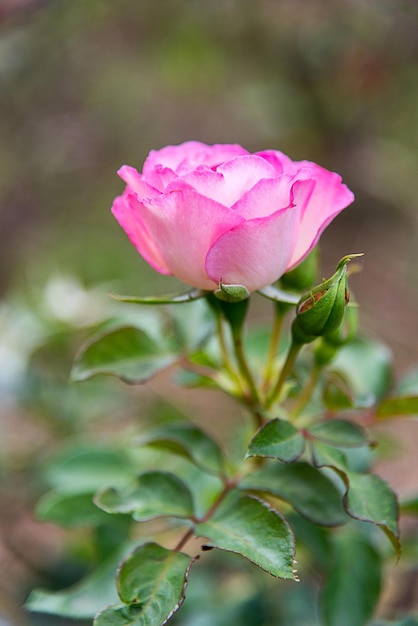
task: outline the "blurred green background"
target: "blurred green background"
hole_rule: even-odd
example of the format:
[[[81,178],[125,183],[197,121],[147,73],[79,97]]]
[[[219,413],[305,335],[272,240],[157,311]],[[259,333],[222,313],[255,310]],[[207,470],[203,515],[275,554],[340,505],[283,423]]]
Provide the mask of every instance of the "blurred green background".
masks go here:
[[[360,304],[363,327],[392,346],[398,370],[407,368],[417,361],[418,267],[418,5],[416,0],[82,0],[0,0],[0,295],[5,303],[0,310],[0,332],[4,338],[0,358],[7,398],[2,409],[6,475],[13,477],[14,498],[5,488],[3,534],[18,520],[29,527],[21,536],[43,535],[16,503],[19,496],[27,494],[27,473],[39,449],[43,452],[61,429],[50,425],[40,408],[37,417],[48,425],[32,439],[33,412],[12,399],[6,374],[12,359],[24,360],[48,333],[39,320],[40,308],[62,324],[63,310],[56,312],[57,300],[70,309],[73,303],[65,301],[66,279],[82,298],[84,286],[105,295],[109,291],[137,294],[161,292],[173,287],[173,280],[158,276],[145,265],[109,212],[112,200],[124,188],[115,171],[125,162],[140,169],[149,150],[195,138],[208,143],[240,143],[250,151],[272,148],[282,150],[294,159],[309,159],[338,172],[356,195],[356,203],[336,219],[322,238],[323,274],[330,274],[339,258],[348,253],[365,252],[363,272],[351,281]],[[0,546],[0,577],[13,570],[13,576],[0,586],[5,599],[13,586],[12,600],[0,600],[0,605],[14,607],[32,576],[31,563],[10,567],[12,546]],[[64,381],[77,342],[56,348],[56,362],[48,357],[46,371],[60,369]],[[14,333],[13,345],[24,346],[17,357],[5,339]],[[30,441],[21,436],[28,429]],[[75,322],[68,312],[66,323]]]

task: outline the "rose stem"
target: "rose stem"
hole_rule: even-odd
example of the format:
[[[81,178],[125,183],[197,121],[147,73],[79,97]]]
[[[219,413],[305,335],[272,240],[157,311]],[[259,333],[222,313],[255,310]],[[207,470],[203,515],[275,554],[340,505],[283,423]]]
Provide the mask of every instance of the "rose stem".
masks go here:
[[[275,312],[273,325],[266,365],[263,385],[262,387],[264,392],[267,392],[269,384],[273,371],[273,366],[277,351],[282,329],[283,324],[284,316],[281,310],[278,306],[274,307]]]
[[[299,396],[298,400],[293,409],[291,413],[292,419],[297,418],[309,401],[316,386],[318,382],[321,372],[321,368],[315,366],[311,371],[310,376],[304,388]]]
[[[303,344],[292,342],[287,355],[286,360],[284,364],[279,377],[269,397],[266,401],[266,408],[270,408],[279,396],[282,389],[283,385],[288,377],[291,373],[296,359],[301,349]]]

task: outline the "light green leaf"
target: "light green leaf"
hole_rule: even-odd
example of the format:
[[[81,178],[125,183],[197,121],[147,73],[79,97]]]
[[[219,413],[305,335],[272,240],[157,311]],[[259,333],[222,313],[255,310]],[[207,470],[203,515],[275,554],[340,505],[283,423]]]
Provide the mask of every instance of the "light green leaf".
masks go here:
[[[386,393],[390,386],[392,378],[391,353],[384,345],[366,338],[357,338],[350,341],[339,350],[331,365],[331,370],[337,372],[346,380],[353,395],[356,406],[367,407],[371,406]]]
[[[36,515],[40,520],[55,523],[65,527],[92,526],[98,525],[106,521],[106,515],[93,502],[93,493],[71,494],[63,494],[54,490],[47,493],[39,500],[36,509]]]
[[[266,298],[277,302],[281,302],[296,305],[299,301],[302,293],[298,293],[284,290],[275,285],[270,285],[262,289],[258,290],[259,294]]]
[[[324,442],[335,446],[348,447],[354,447],[368,445],[369,441],[366,433],[362,427],[352,422],[336,419],[332,419],[327,421],[315,424],[307,429],[309,435]]]
[[[141,546],[128,556],[120,566],[117,579],[118,592],[121,600],[130,606],[120,605],[109,607],[97,615],[93,626],[163,626],[180,607],[184,600],[189,570],[195,559],[182,553],[166,549],[154,543],[148,543]]]
[[[404,396],[392,398],[387,398],[380,403],[376,408],[375,413],[377,418],[383,419],[406,416],[418,416],[418,395],[411,396]]]
[[[111,297],[119,301],[124,302],[148,305],[177,304],[187,303],[201,298],[207,295],[208,292],[198,289],[193,289],[189,291],[181,294],[170,294],[159,296],[130,296],[111,294]]]
[[[304,462],[298,462],[290,465],[272,464],[248,476],[240,482],[240,488],[245,490],[258,491],[271,494],[289,503],[293,508],[310,521],[323,526],[334,526],[342,524],[348,520],[342,504],[342,495],[333,482],[319,470]]]
[[[99,489],[110,486],[117,487],[129,483],[135,473],[135,469],[125,454],[118,450],[101,447],[88,447],[80,445],[62,452],[48,462],[45,470],[46,478],[51,485],[62,492],[71,493],[94,493]]]
[[[401,396],[410,396],[418,394],[418,368],[416,365],[415,367],[402,376],[399,381],[396,389],[397,393]]]
[[[95,501],[98,507],[109,513],[132,513],[137,521],[143,521],[162,516],[168,516],[186,518],[193,516],[193,504],[191,495],[185,484],[172,473],[158,471],[151,471],[139,475],[135,485],[128,488],[118,490],[111,488],[101,492],[96,496]]]
[[[342,378],[335,373],[325,381],[322,392],[322,400],[326,408],[331,411],[340,411],[352,408],[353,404],[352,398],[345,382]]]
[[[172,423],[142,436],[137,443],[140,445],[148,445],[170,450],[172,452],[187,458],[201,468],[216,473],[222,473],[223,461],[222,453],[217,443],[207,434],[199,428],[189,423]]]
[[[363,521],[370,522],[379,526],[388,536],[398,554],[400,553],[399,532],[398,522],[399,514],[399,508],[396,496],[392,490],[386,482],[378,476],[371,474],[359,474],[351,472],[347,474],[348,480],[347,491],[344,497],[345,504],[347,512],[353,518]]]
[[[293,564],[295,547],[293,535],[286,521],[274,510],[262,501],[233,491],[221,504],[209,521],[196,525],[195,534],[206,537],[210,540],[210,545],[217,548],[239,554],[246,558],[274,576],[286,579],[295,579]]]
[[[156,344],[143,330],[132,326],[125,326],[117,329],[101,333],[88,340],[82,347],[75,359],[71,375],[73,380],[79,382],[101,374],[113,375],[130,384],[144,383],[157,373],[173,364],[177,360],[177,355],[170,352]]]
[[[325,584],[322,599],[322,609],[325,626],[364,626],[372,615],[378,601],[381,587],[381,562],[378,554],[372,545],[363,537],[349,534],[342,534],[334,537],[334,558],[331,564],[330,572]]]
[[[134,547],[134,542],[123,545],[94,571],[82,580],[66,590],[55,592],[49,592],[41,590],[32,591],[25,605],[29,610],[78,619],[87,619],[92,618],[105,606],[117,601],[118,597],[115,582],[117,567],[121,559],[127,555]]]
[[[341,451],[332,446],[322,443],[319,439],[310,441],[312,452],[313,463],[317,468],[328,467],[344,472],[347,470],[347,456]]]
[[[269,422],[260,428],[250,443],[246,457],[268,457],[278,459],[289,464],[301,456],[305,447],[305,439],[295,427],[287,421],[278,419],[274,419]]]

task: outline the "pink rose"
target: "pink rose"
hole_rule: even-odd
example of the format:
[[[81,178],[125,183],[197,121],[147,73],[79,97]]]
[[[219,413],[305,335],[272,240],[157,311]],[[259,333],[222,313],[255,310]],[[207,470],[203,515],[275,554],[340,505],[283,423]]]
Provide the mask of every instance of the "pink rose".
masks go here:
[[[127,185],[123,194],[114,200],[112,212],[144,259],[159,273],[173,275],[188,285],[206,290],[217,290],[220,283],[244,285],[251,292],[269,285],[300,262],[316,244],[322,232],[335,216],[353,201],[354,195],[341,181],[340,176],[308,161],[294,162],[281,152],[270,150],[251,154],[239,145],[207,145],[193,140],[180,145],[167,147],[150,153],[144,164],[142,174],[130,166],[123,166],[118,173]]]

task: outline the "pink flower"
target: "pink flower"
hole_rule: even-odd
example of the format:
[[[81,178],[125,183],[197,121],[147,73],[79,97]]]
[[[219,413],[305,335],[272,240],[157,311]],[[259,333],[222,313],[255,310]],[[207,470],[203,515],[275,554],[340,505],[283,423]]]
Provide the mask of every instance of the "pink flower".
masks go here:
[[[308,161],[294,162],[281,152],[270,150],[251,154],[239,145],[207,145],[193,140],[180,145],[167,147],[150,153],[144,164],[142,174],[130,166],[123,166],[118,173],[127,185],[123,194],[114,200],[112,212],[144,259],[159,273],[173,275],[186,284],[205,290],[217,290],[220,283],[244,285],[249,291],[255,291],[268,285],[299,263],[316,244],[322,232],[335,216],[353,201],[354,195],[341,181],[340,176]]]

